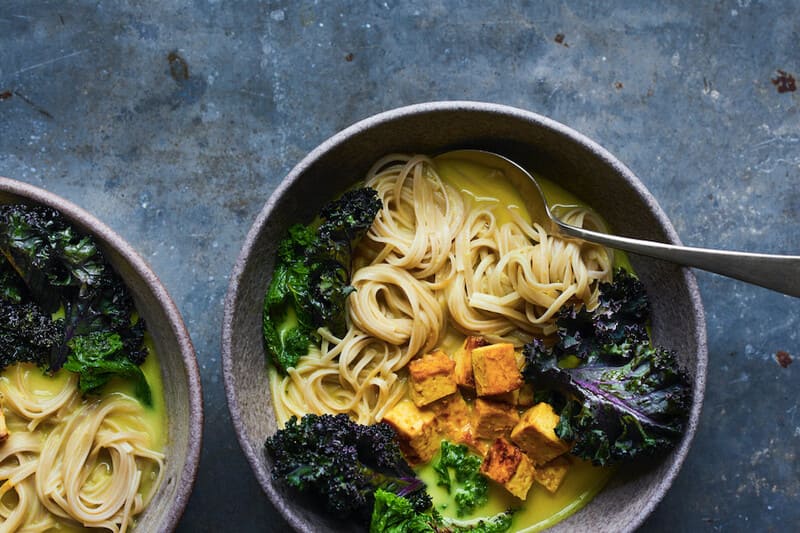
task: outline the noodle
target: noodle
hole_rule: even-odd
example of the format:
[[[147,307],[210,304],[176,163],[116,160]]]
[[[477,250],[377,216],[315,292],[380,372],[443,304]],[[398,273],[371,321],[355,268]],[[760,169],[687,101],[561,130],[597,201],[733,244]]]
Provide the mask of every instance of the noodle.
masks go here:
[[[555,314],[566,304],[579,302],[593,309],[597,304],[599,282],[610,280],[612,257],[604,247],[552,237],[537,223],[530,223],[514,209],[506,209],[500,198],[480,202],[438,175],[434,161],[425,156],[392,154],[376,162],[368,173],[364,184],[375,189],[384,205],[353,256],[352,284],[357,290],[348,298],[348,333],[340,340],[324,329],[318,331],[323,341],[283,377],[271,369],[270,386],[278,422],[282,425],[291,417],[310,413],[346,413],[362,425],[380,421],[386,411],[406,395],[405,367],[410,360],[439,346],[451,330],[464,335],[481,335],[490,342],[512,342],[516,347],[554,332]],[[586,227],[602,227],[601,221],[586,208],[573,208],[560,214],[568,223]],[[502,223],[496,210],[504,211]]]
[[[75,374],[59,375],[52,379],[58,390],[38,391],[34,377],[40,371],[33,365],[20,363],[8,368],[0,380],[0,392],[7,411],[10,437],[0,449],[0,531],[43,531],[58,527],[80,527],[102,528],[115,532],[124,532],[132,525],[133,519],[150,501],[163,473],[164,456],[151,449],[151,436],[142,417],[143,406],[120,392],[85,400],[80,397]],[[142,490],[141,485],[144,475],[153,480],[148,490]]]
[[[438,344],[440,335],[444,329],[444,312],[431,290],[405,270],[392,265],[378,264],[364,267],[358,270],[351,281],[356,290],[350,301],[350,317],[354,326],[379,339],[393,345],[406,345],[405,356],[395,362],[392,370],[396,371],[405,366],[412,357],[418,353],[431,350]]]

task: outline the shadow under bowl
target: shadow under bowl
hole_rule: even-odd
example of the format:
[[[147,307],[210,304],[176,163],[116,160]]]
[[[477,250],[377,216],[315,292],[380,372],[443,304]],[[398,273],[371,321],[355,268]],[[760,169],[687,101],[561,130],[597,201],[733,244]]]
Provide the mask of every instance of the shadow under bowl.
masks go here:
[[[92,235],[106,258],[120,276],[132,294],[138,313],[144,318],[160,362],[167,416],[167,440],[165,448],[165,471],[162,483],[147,508],[137,517],[135,531],[148,532],[169,532],[176,528],[189,499],[196,477],[201,446],[203,413],[201,383],[194,348],[182,318],[170,296],[153,271],[125,240],[88,212],[74,204],[52,193],[22,182],[0,177],[0,204],[20,203],[54,208],[81,231]]]
[[[585,136],[557,122],[525,110],[489,103],[453,101],[417,104],[384,112],[356,123],[325,141],[295,166],[270,197],[249,232],[232,273],[225,306],[222,336],[223,375],[229,407],[241,446],[262,488],[293,528],[306,532],[343,531],[347,529],[304,506],[271,479],[269,462],[262,450],[266,438],[277,430],[266,371],[266,358],[261,333],[262,302],[270,279],[276,246],[292,223],[308,223],[327,202],[364,177],[371,165],[384,155],[394,152],[436,154],[463,147],[494,151],[551,180],[583,199],[611,225],[631,237],[678,244],[680,240],[670,221],[640,180],[610,153]],[[638,527],[666,493],[685,459],[697,426],[704,394],[707,359],[706,331],[702,304],[694,276],[688,269],[646,258],[630,256],[633,268],[645,285],[652,304],[652,335],[656,343],[676,351],[688,372],[693,388],[693,403],[684,436],[673,452],[645,467],[621,469],[588,505],[549,530],[558,532],[588,530],[599,532],[631,531]]]

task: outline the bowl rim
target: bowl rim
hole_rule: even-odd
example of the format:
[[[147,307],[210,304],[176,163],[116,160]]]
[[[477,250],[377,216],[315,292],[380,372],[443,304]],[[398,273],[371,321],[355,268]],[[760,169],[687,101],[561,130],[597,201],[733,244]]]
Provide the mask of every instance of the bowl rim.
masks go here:
[[[258,482],[275,507],[295,530],[301,531],[303,524],[282,505],[275,504],[282,497],[270,482],[271,476],[261,465],[260,458],[261,448],[254,448],[246,437],[246,430],[233,380],[233,356],[231,352],[234,312],[239,293],[239,285],[259,235],[263,230],[268,217],[281,195],[310,167],[325,154],[361,132],[400,119],[425,113],[461,111],[490,113],[528,122],[567,138],[586,149],[613,169],[644,200],[666,234],[668,243],[680,245],[681,241],[673,225],[655,198],[636,175],[609,151],[587,136],[562,123],[534,112],[503,104],[466,100],[442,100],[407,105],[391,109],[363,118],[329,137],[308,153],[290,170],[271,194],[248,231],[231,273],[224,306],[221,341],[221,354],[225,392],[231,417],[239,443]],[[670,465],[638,515],[631,518],[620,530],[633,531],[642,525],[668,492],[679,472],[688,454],[698,426],[706,387],[708,357],[705,315],[700,292],[695,275],[689,268],[683,267],[681,273],[692,307],[691,311],[697,328],[695,336],[697,348],[692,406],[681,443],[673,450]]]
[[[172,500],[164,522],[161,526],[163,531],[171,531],[176,528],[188,503],[197,476],[202,445],[203,412],[202,387],[195,349],[180,312],[166,289],[158,277],[147,263],[129,243],[99,219],[78,205],[52,192],[18,180],[0,176],[0,192],[13,194],[43,205],[56,209],[69,219],[80,224],[113,248],[144,281],[147,287],[161,304],[180,347],[180,354],[187,377],[189,393],[189,410],[188,445],[185,451],[185,462],[177,481],[176,496]]]

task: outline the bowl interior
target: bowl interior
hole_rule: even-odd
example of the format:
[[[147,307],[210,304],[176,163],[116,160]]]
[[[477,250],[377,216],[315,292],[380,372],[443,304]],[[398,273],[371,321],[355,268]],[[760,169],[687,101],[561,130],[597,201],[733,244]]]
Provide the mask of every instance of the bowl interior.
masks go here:
[[[269,394],[260,326],[262,301],[274,260],[275,246],[291,223],[309,221],[329,199],[364,176],[376,159],[393,152],[439,153],[456,148],[479,148],[498,152],[552,180],[586,201],[615,229],[628,236],[675,243],[679,240],[670,222],[640,181],[609,153],[589,139],[560,124],[530,112],[498,105],[469,102],[439,102],[406,107],[380,114],[353,125],[319,146],[292,170],[266,204],[251,229],[233,273],[227,299],[223,329],[223,369],[229,405],[240,442],[259,482],[293,527],[303,531],[328,531],[345,530],[291,499],[272,482],[263,449],[264,440],[277,429]],[[679,470],[694,434],[704,393],[707,352],[702,305],[693,275],[688,270],[645,258],[631,257],[632,265],[648,289],[653,308],[652,332],[656,342],[678,352],[694,386],[694,401],[686,434],[673,453],[645,467],[617,473],[610,484],[584,509],[554,527],[552,531],[583,529],[598,531],[623,531],[635,529],[660,500]]]
[[[153,272],[125,241],[97,219],[80,208],[57,196],[32,186],[0,177],[0,204],[14,203],[41,204],[57,209],[80,230],[92,234],[105,256],[125,282],[132,294],[138,311],[145,320],[159,357],[164,388],[168,431],[164,479],[157,493],[144,512],[137,517],[136,531],[170,531],[176,527],[190,495],[196,475],[202,432],[202,398],[198,368],[192,343],[178,311],[167,292]]]

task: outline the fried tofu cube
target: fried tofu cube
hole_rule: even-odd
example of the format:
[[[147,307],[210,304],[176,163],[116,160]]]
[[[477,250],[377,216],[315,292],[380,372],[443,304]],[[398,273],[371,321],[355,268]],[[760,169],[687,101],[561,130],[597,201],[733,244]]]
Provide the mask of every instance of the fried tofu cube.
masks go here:
[[[507,393],[518,389],[523,383],[516,357],[513,344],[509,343],[499,343],[477,348],[472,351],[472,365],[477,396],[489,396]]]
[[[459,391],[429,404],[426,408],[431,410],[435,415],[435,420],[438,432],[445,438],[453,442],[468,443],[472,441],[472,433],[471,414],[470,407]]]
[[[413,360],[409,363],[409,371],[411,390],[411,398],[419,408],[432,402],[456,392],[457,388],[454,375],[455,362],[440,349]]]
[[[533,465],[527,456],[516,446],[503,438],[498,438],[489,449],[482,463],[480,470],[482,474],[500,484],[513,495],[524,500],[534,480],[535,470]]]
[[[453,358],[456,364],[455,369],[455,380],[458,385],[474,391],[475,385],[472,363],[472,350],[489,344],[483,337],[471,336],[467,336],[461,347],[454,353]]]
[[[494,440],[498,438],[507,436],[519,421],[519,414],[515,406],[504,403],[487,400],[483,398],[476,398],[473,411],[474,415],[474,423],[475,435],[479,438]]]
[[[431,460],[439,448],[439,437],[435,427],[435,414],[431,411],[419,409],[411,400],[402,400],[385,414],[382,421],[391,425],[396,431],[399,438],[401,449],[410,463],[424,463]]]
[[[560,417],[548,403],[540,402],[527,410],[521,415],[520,420],[511,432],[511,440],[522,449],[536,466],[544,464],[568,451],[571,446],[566,442],[561,440],[554,431],[559,422]]]
[[[568,457],[562,455],[542,465],[535,467],[534,479],[551,493],[555,493],[563,481],[571,465]]]

